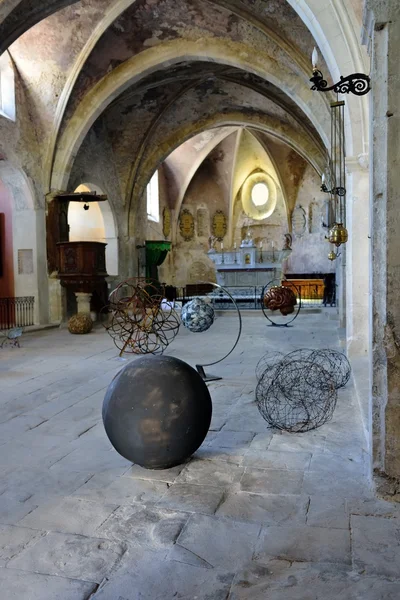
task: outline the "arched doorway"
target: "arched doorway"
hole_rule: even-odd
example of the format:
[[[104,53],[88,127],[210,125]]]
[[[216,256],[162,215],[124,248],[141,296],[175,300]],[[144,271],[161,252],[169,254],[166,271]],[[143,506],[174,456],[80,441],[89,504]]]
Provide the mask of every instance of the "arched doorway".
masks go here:
[[[0,298],[8,298],[8,326],[27,326],[48,322],[48,289],[45,257],[46,253],[45,220],[44,206],[38,202],[30,182],[25,173],[5,160],[0,165],[0,247],[1,251],[0,268]]]
[[[90,207],[85,210],[80,202],[70,202],[68,209],[69,241],[94,241],[106,243],[106,261],[107,273],[111,276],[118,276],[118,239],[114,217],[108,200],[100,202],[92,202],[86,206]],[[84,192],[95,192],[102,196],[102,190],[97,186],[89,183],[85,183],[78,186],[74,191],[75,193]]]

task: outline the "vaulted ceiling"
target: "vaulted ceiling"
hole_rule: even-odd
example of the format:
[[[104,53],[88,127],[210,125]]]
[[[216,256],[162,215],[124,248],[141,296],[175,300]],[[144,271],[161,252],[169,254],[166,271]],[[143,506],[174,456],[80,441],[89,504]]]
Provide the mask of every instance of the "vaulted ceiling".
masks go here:
[[[114,193],[128,209],[140,195],[155,168],[174,150],[200,133],[214,128],[249,127],[263,143],[284,145],[320,172],[324,166],[329,137],[329,96],[310,92],[310,57],[315,40],[288,0],[49,0],[4,0],[0,5],[0,52],[8,49],[17,71],[17,123],[0,123],[0,152],[19,164],[33,179],[40,181],[44,194],[52,189],[69,189],[81,177],[103,178],[106,165],[114,180]],[[322,71],[329,72],[322,60]]]

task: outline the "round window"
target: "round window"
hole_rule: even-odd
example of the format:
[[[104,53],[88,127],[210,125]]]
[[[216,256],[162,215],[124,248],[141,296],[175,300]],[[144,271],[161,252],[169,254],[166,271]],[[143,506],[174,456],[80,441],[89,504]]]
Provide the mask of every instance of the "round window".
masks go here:
[[[268,203],[269,195],[269,190],[267,185],[264,182],[254,183],[251,193],[251,197],[253,204],[257,207],[261,207]]]
[[[278,189],[275,181],[268,173],[261,171],[256,171],[248,176],[244,182],[241,189],[241,198],[243,210],[247,216],[255,220],[262,220],[268,218],[275,211],[278,195]]]

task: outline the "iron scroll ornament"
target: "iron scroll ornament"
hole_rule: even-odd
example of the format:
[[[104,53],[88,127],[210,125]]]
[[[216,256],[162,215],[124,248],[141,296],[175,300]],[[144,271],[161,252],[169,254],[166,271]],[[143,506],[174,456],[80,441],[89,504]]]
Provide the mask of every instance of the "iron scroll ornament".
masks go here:
[[[371,90],[370,79],[368,75],[361,73],[355,73],[345,77],[341,76],[339,82],[329,87],[321,71],[316,68],[313,72],[313,76],[310,80],[313,84],[311,90],[315,91],[326,92],[333,91],[339,94],[351,93],[355,95],[360,96],[367,94]]]

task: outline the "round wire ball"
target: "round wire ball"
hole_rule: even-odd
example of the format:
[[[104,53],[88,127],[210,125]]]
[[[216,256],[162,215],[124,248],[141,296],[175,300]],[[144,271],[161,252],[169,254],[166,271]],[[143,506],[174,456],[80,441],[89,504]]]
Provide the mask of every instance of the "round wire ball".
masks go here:
[[[167,301],[158,287],[143,279],[138,278],[123,281],[110,296],[110,302],[106,309],[109,314],[108,320],[104,326],[122,355],[123,353],[146,354],[162,354],[175,337],[179,331],[180,321],[172,303]]]
[[[337,402],[337,392],[329,372],[315,362],[307,360],[293,360],[289,362],[283,361],[265,372],[258,383],[256,390],[256,400],[259,411],[265,420],[274,428],[295,433],[308,431],[319,427],[331,419]]]
[[[257,364],[255,371],[256,377],[258,381],[261,379],[265,372],[265,371],[270,370],[280,362],[284,357],[283,353],[276,351],[268,350],[261,358]]]
[[[321,366],[330,373],[336,388],[337,389],[344,387],[349,381],[351,374],[351,366],[346,356],[342,353],[336,350],[330,349],[321,349],[323,350],[314,351],[313,356],[313,361],[317,364]]]

